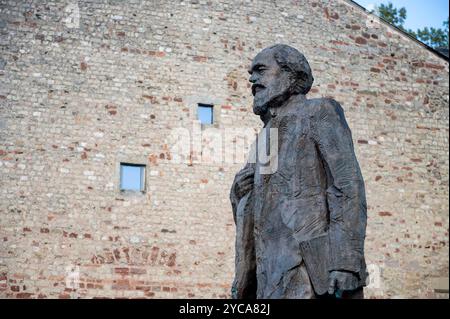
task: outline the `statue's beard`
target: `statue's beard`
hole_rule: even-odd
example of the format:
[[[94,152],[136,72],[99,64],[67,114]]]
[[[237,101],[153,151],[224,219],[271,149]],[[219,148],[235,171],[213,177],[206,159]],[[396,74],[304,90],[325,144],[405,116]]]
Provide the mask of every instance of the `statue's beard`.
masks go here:
[[[253,104],[253,110],[256,115],[262,115],[266,114],[271,107],[278,107],[282,105],[284,101],[288,100],[289,94],[289,88],[279,88],[267,87],[261,90],[260,90],[255,94]]]

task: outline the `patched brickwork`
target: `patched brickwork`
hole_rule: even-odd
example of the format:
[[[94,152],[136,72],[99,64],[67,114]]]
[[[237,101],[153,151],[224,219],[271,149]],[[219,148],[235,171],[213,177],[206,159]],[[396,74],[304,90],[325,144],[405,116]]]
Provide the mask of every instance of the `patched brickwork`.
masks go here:
[[[345,108],[366,185],[368,205],[368,224],[366,246],[367,261],[380,282],[365,290],[368,297],[437,297],[433,290],[433,277],[448,277],[448,96],[448,62],[395,30],[370,18],[359,8],[345,0],[333,1],[282,0],[278,1],[126,1],[35,1],[22,2],[1,0],[0,33],[1,45],[0,76],[0,296],[9,298],[210,297],[228,297],[234,269],[234,227],[228,195],[234,175],[243,164],[207,161],[198,162],[199,152],[192,151],[187,163],[175,163],[167,137],[176,128],[192,128],[197,103],[215,104],[216,129],[260,128],[259,119],[252,114],[247,65],[259,50],[274,43],[287,43],[300,49],[310,61],[316,81],[310,97],[332,96]],[[119,162],[146,163],[146,193],[119,192]]]

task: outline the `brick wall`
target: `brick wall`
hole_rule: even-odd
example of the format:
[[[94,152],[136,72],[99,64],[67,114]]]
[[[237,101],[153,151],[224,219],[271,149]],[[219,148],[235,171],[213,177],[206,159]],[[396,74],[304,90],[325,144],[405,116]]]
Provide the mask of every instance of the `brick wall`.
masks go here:
[[[259,120],[251,111],[251,99],[246,68],[257,52],[274,43],[287,43],[301,50],[309,59],[316,80],[310,97],[332,96],[343,105],[352,131],[356,150],[366,182],[368,206],[366,253],[375,282],[365,292],[370,297],[438,297],[433,290],[433,278],[448,277],[448,101],[449,95],[448,62],[397,31],[369,16],[348,1],[236,1],[127,1],[126,5],[116,0],[94,1],[32,1],[22,2],[1,0],[0,27],[0,215],[0,296],[9,298],[174,297],[228,297],[234,269],[234,227],[228,195],[231,183],[242,162],[202,160],[199,150],[194,149],[185,163],[175,162],[169,137],[176,128],[184,128],[194,137],[197,103],[211,103],[215,105],[216,131],[223,132],[247,127],[259,129]],[[119,162],[146,163],[146,193],[119,192]],[[235,145],[224,137],[225,152]]]

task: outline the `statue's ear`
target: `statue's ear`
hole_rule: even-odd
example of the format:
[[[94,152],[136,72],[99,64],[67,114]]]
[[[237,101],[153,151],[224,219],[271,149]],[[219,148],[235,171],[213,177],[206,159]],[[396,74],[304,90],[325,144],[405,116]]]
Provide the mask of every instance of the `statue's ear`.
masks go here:
[[[295,89],[297,93],[303,94],[307,94],[310,91],[312,84],[314,80],[307,72],[302,71],[298,71],[297,74],[297,78],[296,85]]]
[[[303,94],[303,92],[305,89],[306,82],[308,81],[308,77],[306,73],[302,71],[298,71],[293,74],[293,84],[292,89],[293,93],[298,94]]]

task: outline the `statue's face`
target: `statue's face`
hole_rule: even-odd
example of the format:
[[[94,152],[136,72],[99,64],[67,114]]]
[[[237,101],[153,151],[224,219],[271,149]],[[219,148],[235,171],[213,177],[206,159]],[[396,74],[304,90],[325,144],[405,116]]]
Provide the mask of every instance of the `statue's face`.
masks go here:
[[[251,76],[249,80],[252,84],[252,93],[254,96],[253,110],[256,115],[261,115],[266,113],[270,107],[279,107],[289,96],[289,90],[291,83],[289,73],[280,67],[273,56],[272,50],[262,50],[254,59],[249,70]]]

